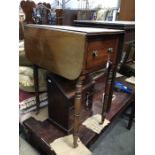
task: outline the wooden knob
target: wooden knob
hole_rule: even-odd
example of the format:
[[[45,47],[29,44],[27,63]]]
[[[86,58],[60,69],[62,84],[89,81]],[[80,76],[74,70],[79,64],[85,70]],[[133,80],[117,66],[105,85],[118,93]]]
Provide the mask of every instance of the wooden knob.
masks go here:
[[[97,57],[98,55],[98,51],[96,50],[95,49],[92,53],[93,58],[94,57]]]
[[[108,53],[112,53],[113,52],[113,48],[108,48],[107,52],[108,50]]]

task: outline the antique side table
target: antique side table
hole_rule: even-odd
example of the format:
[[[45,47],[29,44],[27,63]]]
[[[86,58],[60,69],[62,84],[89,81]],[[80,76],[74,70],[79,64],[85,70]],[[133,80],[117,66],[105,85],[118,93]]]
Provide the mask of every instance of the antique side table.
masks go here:
[[[24,34],[25,38],[25,51],[28,58],[32,63],[36,65],[46,69],[51,72],[70,80],[76,80],[74,106],[75,110],[74,115],[73,141],[74,148],[78,146],[77,145],[78,133],[80,125],[80,109],[81,103],[82,85],[85,78],[88,74],[99,70],[100,69],[106,68],[106,73],[105,93],[103,102],[102,113],[102,118],[101,123],[103,123],[107,113],[110,109],[111,105],[113,90],[113,84],[117,66],[119,58],[120,58],[123,46],[124,34],[123,30],[106,29],[92,28],[86,28],[66,26],[59,26],[39,25],[29,24],[25,26]]]

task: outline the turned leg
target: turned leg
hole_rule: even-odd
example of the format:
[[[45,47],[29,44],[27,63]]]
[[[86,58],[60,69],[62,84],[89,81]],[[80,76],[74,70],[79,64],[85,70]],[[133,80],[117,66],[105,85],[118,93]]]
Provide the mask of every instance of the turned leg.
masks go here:
[[[107,113],[108,113],[111,107],[112,100],[113,90],[113,84],[115,75],[115,71],[112,67],[112,63],[107,70],[106,80],[105,87],[105,92],[103,101],[102,105],[103,105],[102,112],[102,116],[101,123],[99,124],[103,124]]]
[[[33,67],[34,83],[35,90],[36,98],[36,102],[37,112],[38,114],[40,109],[38,108],[40,108],[40,104],[39,93],[39,83],[38,72],[38,68],[35,64]]]
[[[81,106],[82,90],[82,85],[84,78],[82,75],[81,77],[79,77],[76,83],[76,90],[75,94],[74,109],[74,124],[73,139],[73,145],[75,149],[78,145],[77,142],[78,138],[78,134],[80,123],[80,110]]]
[[[132,126],[133,121],[135,113],[135,102],[130,103],[132,104],[131,107],[131,113],[129,117],[129,120],[127,128],[128,129],[130,130]]]

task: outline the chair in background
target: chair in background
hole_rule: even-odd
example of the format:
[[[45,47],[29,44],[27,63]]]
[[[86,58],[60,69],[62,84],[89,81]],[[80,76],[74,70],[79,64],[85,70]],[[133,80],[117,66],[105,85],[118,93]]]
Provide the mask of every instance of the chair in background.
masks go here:
[[[135,76],[135,42],[132,42],[129,44],[128,45],[126,52],[122,58],[121,63],[121,67],[119,72],[124,75],[129,77],[131,76]]]

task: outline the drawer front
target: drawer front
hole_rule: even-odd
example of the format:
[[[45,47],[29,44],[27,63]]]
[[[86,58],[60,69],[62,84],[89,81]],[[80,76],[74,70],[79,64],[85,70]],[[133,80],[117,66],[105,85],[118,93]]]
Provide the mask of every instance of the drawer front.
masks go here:
[[[118,40],[117,37],[111,37],[113,38],[107,37],[104,40],[104,38],[101,40],[88,41],[87,55],[86,64],[86,69],[91,69],[97,67],[102,66],[107,63],[108,57],[114,62],[113,63],[115,62],[117,49],[118,44]]]

